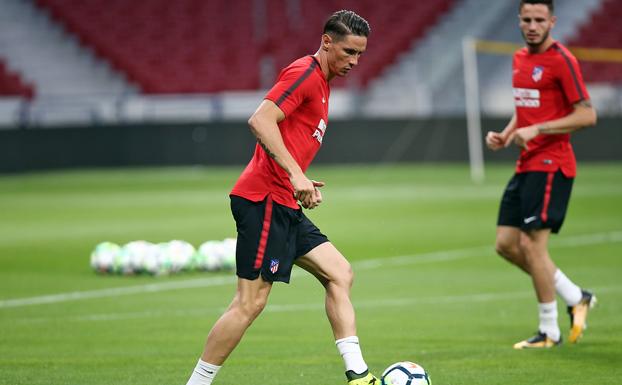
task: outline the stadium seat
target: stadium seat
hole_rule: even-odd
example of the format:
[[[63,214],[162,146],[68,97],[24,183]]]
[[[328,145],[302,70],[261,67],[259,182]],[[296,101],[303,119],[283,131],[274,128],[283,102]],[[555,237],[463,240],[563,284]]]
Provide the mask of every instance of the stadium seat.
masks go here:
[[[297,57],[314,53],[319,45],[319,29],[329,14],[339,9],[351,9],[365,16],[372,26],[372,36],[364,59],[368,66],[363,66],[352,79],[337,81],[333,86],[338,87],[348,85],[365,86],[425,32],[450,7],[453,0],[439,0],[432,2],[415,2],[402,0],[380,3],[373,0],[323,0],[313,1],[264,0],[264,10],[258,10],[258,4],[240,0],[179,0],[174,2],[167,0],[126,1],[122,0],[36,0],[38,5],[46,10],[69,31],[139,86],[144,93],[193,93],[256,89],[275,79],[261,79],[260,59],[264,56],[272,58],[275,74]]]
[[[33,98],[35,93],[32,85],[28,84],[17,74],[10,71],[2,59],[0,59],[0,97],[12,96],[15,97],[21,97],[29,99]]]
[[[577,32],[575,37],[568,42],[568,46],[622,49],[622,35],[618,21],[622,18],[622,3],[618,0],[603,0],[600,7]],[[594,62],[582,61],[581,64],[585,80],[589,82],[599,82],[622,83],[622,63],[604,62]]]

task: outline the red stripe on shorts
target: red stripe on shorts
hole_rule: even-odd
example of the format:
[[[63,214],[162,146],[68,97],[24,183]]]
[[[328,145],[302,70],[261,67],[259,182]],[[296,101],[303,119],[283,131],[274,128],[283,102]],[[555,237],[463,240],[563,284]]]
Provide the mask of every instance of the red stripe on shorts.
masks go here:
[[[548,218],[548,210],[550,201],[552,186],[553,181],[555,173],[550,171],[547,175],[547,179],[544,194],[542,210],[540,215],[542,222],[546,222]]]
[[[259,269],[262,265],[263,260],[267,243],[271,223],[272,211],[273,203],[271,195],[267,195],[264,217],[261,235],[258,249],[255,260],[254,267],[255,269]]]

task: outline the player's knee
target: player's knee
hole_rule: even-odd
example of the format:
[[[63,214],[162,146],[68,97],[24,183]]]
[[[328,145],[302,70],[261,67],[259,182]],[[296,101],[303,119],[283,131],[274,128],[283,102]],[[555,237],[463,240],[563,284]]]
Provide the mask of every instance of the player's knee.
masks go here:
[[[339,287],[349,290],[352,286],[354,278],[354,273],[352,269],[350,264],[346,261],[344,264],[330,280],[334,284]]]
[[[532,254],[533,253],[531,253],[534,248],[534,243],[529,236],[525,235],[521,235],[519,242],[519,247],[521,252],[528,256]]]
[[[541,264],[544,259],[545,252],[542,251],[537,243],[527,235],[521,236],[519,247],[521,251],[525,257],[525,260],[528,266],[532,267],[533,266]]]
[[[351,288],[354,280],[354,272],[350,264],[348,263],[346,268],[344,270],[344,284],[346,287]]]
[[[495,250],[497,254],[507,259],[511,260],[515,259],[512,257],[519,252],[518,245],[512,242],[509,242],[505,239],[501,239],[497,238],[495,245]]]
[[[244,307],[243,312],[244,310],[244,315],[251,321],[258,317],[265,307],[265,302],[255,302],[248,304]]]
[[[264,309],[267,303],[267,297],[263,297],[259,298],[256,298],[251,304],[249,309],[251,313],[254,317],[257,317]]]
[[[238,302],[237,307],[239,312],[241,316],[248,320],[248,322],[252,322],[264,309],[267,303],[267,298],[261,297],[256,298],[243,300]]]

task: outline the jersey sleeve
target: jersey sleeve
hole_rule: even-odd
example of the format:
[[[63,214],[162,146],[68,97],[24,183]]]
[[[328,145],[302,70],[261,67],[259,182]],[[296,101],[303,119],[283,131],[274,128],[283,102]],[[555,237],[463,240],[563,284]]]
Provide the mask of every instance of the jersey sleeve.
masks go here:
[[[561,86],[570,104],[574,104],[582,100],[589,100],[590,98],[584,83],[582,74],[580,70],[579,64],[576,58],[568,53],[561,51],[560,50],[562,58],[560,61],[558,74]]]
[[[308,95],[310,79],[309,78],[312,68],[308,69],[291,68],[284,70],[275,84],[265,97],[265,99],[272,101],[281,109],[287,117],[302,104]]]

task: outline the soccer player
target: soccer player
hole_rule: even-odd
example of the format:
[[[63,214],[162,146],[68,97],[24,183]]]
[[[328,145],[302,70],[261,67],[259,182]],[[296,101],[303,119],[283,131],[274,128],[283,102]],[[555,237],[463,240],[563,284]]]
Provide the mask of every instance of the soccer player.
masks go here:
[[[337,348],[344,360],[348,385],[380,384],[378,379],[370,373],[363,358],[356,333],[355,313],[349,296],[354,274],[347,260],[305,215],[301,207],[312,209],[322,203],[322,195],[319,189],[324,183],[309,179],[304,173],[322,144],[328,121],[329,81],[336,77],[346,76],[357,64],[366,47],[370,28],[367,21],[352,11],[342,10],[333,14],[325,24],[319,49],[315,54],[300,58],[281,71],[277,81],[249,120],[250,127],[258,142],[253,157],[231,191],[231,209],[237,228],[236,272],[238,277],[237,291],[230,306],[213,326],[207,338],[204,351],[186,385],[211,384],[214,377],[253,321],[263,311],[274,281],[289,282],[292,266],[296,264],[316,277],[326,290],[325,308],[336,342]]]
[[[596,115],[584,84],[577,60],[563,45],[553,39],[550,33],[556,22],[553,0],[521,0],[519,7],[519,24],[526,46],[515,53],[513,59],[513,91],[515,103],[515,114],[502,132],[487,132],[486,143],[491,150],[498,150],[514,143],[522,148],[516,167],[516,172],[507,185],[500,205],[496,238],[496,249],[499,254],[531,276],[539,305],[539,328],[537,334],[514,345],[514,349],[535,348],[550,348],[562,342],[557,316],[556,292],[566,302],[571,324],[568,340],[573,344],[580,338],[586,325],[587,312],[595,303],[596,297],[571,281],[551,260],[548,250],[548,241],[551,233],[558,233],[563,223],[576,171],[576,161],[570,141],[570,133],[596,123]]]

